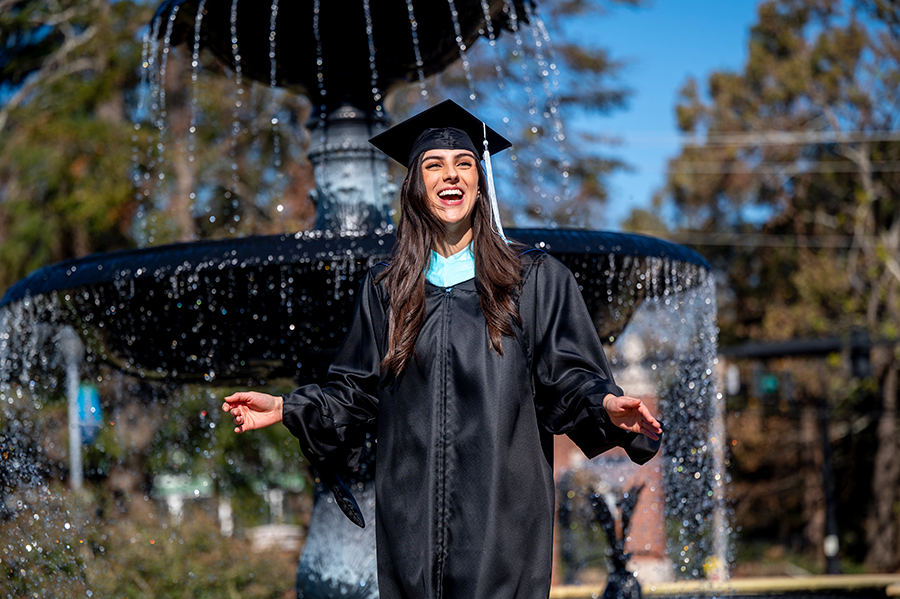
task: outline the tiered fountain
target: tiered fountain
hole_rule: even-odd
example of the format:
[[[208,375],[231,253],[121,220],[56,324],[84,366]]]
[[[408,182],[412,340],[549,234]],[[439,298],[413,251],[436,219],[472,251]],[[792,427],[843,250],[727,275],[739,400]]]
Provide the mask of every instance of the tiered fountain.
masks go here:
[[[414,6],[411,0],[355,5],[307,0],[261,7],[248,3],[168,0],[161,5],[151,26],[153,52],[162,55],[172,43],[207,49],[241,76],[300,90],[314,99],[310,157],[316,169],[317,230],[272,236],[169,245],[81,258],[45,267],[13,286],[0,301],[0,401],[9,430],[28,430],[20,412],[11,411],[39,368],[63,359],[76,382],[84,350],[92,362],[102,362],[147,381],[255,385],[284,376],[301,382],[321,378],[346,329],[360,278],[372,264],[388,258],[393,242],[387,162],[366,140],[388,124],[382,102],[385,91],[402,80],[421,80],[457,59],[480,35],[523,26],[527,15],[536,19],[531,0],[460,0]],[[614,342],[620,336],[648,334],[649,348],[630,367],[644,366],[668,432],[663,455],[654,464],[665,487],[674,572],[685,577],[703,577],[702,561],[723,551],[719,532],[727,526],[716,517],[724,474],[712,451],[722,439],[712,439],[716,396],[711,384],[716,336],[713,280],[703,258],[684,247],[642,236],[579,230],[507,229],[510,238],[542,248],[559,258],[575,273],[601,338]],[[374,590],[374,526],[360,531],[344,519],[326,496],[319,496],[300,566],[297,591],[304,597],[373,597]],[[364,472],[357,483],[369,521],[374,500]],[[612,349],[617,369],[628,366],[627,354]],[[20,478],[6,484],[9,489],[38,483]],[[73,454],[77,453],[79,427],[72,425]],[[634,316],[640,324],[632,334],[624,328]]]

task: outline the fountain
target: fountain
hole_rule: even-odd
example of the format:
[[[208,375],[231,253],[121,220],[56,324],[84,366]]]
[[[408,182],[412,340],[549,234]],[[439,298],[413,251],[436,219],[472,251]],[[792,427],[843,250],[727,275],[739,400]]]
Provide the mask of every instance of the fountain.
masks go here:
[[[241,76],[300,90],[315,100],[310,126],[316,179],[317,229],[309,232],[178,244],[85,257],[42,268],[9,289],[0,302],[0,403],[3,415],[3,517],[21,527],[25,506],[51,502],[48,479],[66,472],[59,450],[52,451],[54,467],[42,467],[48,453],[35,441],[34,416],[49,396],[66,386],[75,405],[80,371],[104,380],[127,375],[140,393],[171,393],[173,383],[257,386],[285,377],[300,383],[321,378],[347,327],[359,281],[369,267],[388,257],[393,243],[387,161],[365,141],[386,126],[383,94],[400,80],[419,81],[457,59],[486,30],[492,36],[520,26],[533,13],[530,2],[480,0],[414,7],[411,0],[370,7],[366,0],[358,14],[348,14],[342,3],[298,2],[258,9],[246,3],[167,0],[160,7],[149,30],[165,44],[153,51],[167,57],[169,43],[206,48]],[[704,577],[704,560],[721,554],[726,523],[720,519],[724,473],[721,431],[712,430],[718,404],[712,381],[715,346],[714,286],[707,262],[683,246],[636,235],[561,229],[506,229],[509,237],[555,254],[575,273],[600,336],[611,343],[622,337],[641,335],[652,339],[651,348],[637,359],[613,348],[614,367],[645,365],[668,432],[664,453],[653,466],[666,487],[665,514],[673,531],[669,542],[674,570],[680,577]],[[355,529],[320,489],[298,572],[298,594],[308,597],[373,597],[375,592],[372,527]],[[371,462],[366,462],[353,483],[368,521],[372,518]],[[33,546],[48,552],[47,540],[3,552],[3,564],[27,564]],[[62,551],[55,559],[69,570],[78,573],[82,559]],[[200,478],[194,489],[197,497],[210,496],[217,482]],[[313,18],[313,35],[291,35],[289,27]],[[79,452],[77,419],[70,419],[71,460]],[[340,48],[327,43],[352,27],[365,35],[342,35]],[[68,480],[77,488],[77,464],[70,462]],[[231,509],[220,503],[223,535]],[[207,436],[214,425],[203,411],[201,421]],[[67,372],[61,385],[57,375],[42,377],[40,371]],[[663,507],[654,508],[661,522]]]

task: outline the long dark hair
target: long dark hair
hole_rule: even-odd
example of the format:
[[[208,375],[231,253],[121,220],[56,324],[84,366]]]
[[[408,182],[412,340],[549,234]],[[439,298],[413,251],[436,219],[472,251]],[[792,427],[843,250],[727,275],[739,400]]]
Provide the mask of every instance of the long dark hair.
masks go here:
[[[401,215],[397,231],[397,240],[389,266],[379,275],[378,282],[383,280],[390,300],[389,319],[389,346],[381,366],[399,375],[414,352],[417,338],[424,323],[425,305],[425,271],[432,252],[444,238],[444,228],[430,208],[422,171],[422,160],[419,156],[411,165],[401,190]],[[503,356],[502,335],[513,335],[512,321],[521,322],[514,294],[521,281],[520,267],[515,246],[506,243],[492,228],[485,176],[480,162],[476,159],[479,193],[473,209],[473,248],[476,277],[475,281],[481,308],[487,322],[491,347]]]

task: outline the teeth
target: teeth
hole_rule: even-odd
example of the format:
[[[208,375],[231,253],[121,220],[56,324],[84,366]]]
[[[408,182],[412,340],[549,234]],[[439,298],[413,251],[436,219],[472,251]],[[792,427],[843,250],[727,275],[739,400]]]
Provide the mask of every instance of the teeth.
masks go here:
[[[456,189],[451,189],[449,190],[445,190],[439,193],[439,197],[444,197],[450,195],[456,195],[461,196],[463,195],[461,191]]]

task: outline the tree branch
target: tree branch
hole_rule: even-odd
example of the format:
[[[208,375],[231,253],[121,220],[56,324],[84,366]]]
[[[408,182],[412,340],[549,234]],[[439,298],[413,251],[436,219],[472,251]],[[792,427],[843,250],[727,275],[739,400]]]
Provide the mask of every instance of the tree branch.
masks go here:
[[[10,99],[0,112],[0,132],[4,129],[10,113],[18,107],[37,86],[48,84],[63,77],[67,76],[80,71],[92,70],[97,67],[95,59],[82,58],[74,61],[57,70],[50,72],[40,71],[18,90],[16,94]]]
[[[39,70],[13,95],[0,112],[0,133],[4,129],[10,113],[18,107],[37,86],[57,80],[62,76],[68,75],[81,70],[88,70],[94,67],[95,63],[93,59],[83,58],[75,60],[64,67],[58,68],[58,66],[70,52],[92,40],[98,32],[97,26],[91,25],[78,36],[67,38],[66,42],[55,52],[47,58]]]
[[[898,263],[897,259],[892,256],[888,256],[886,262],[886,266],[888,270],[894,277],[900,283],[900,263]]]
[[[96,25],[91,25],[83,31],[80,35],[73,37],[67,37],[66,41],[54,54],[49,57],[48,61],[52,64],[56,62],[61,62],[65,56],[77,48],[92,40],[98,32]]]
[[[33,19],[29,21],[32,24],[38,26],[49,26],[53,27],[58,26],[64,23],[67,23],[82,12],[78,7],[72,7],[59,13],[54,13],[43,19]],[[2,10],[2,6],[0,6],[0,10]]]
[[[900,214],[896,214],[892,223],[883,238],[887,251],[886,267],[899,283],[900,281],[900,264],[896,258],[900,249]]]
[[[7,11],[16,5],[23,2],[23,0],[0,0],[0,12],[4,12]]]

